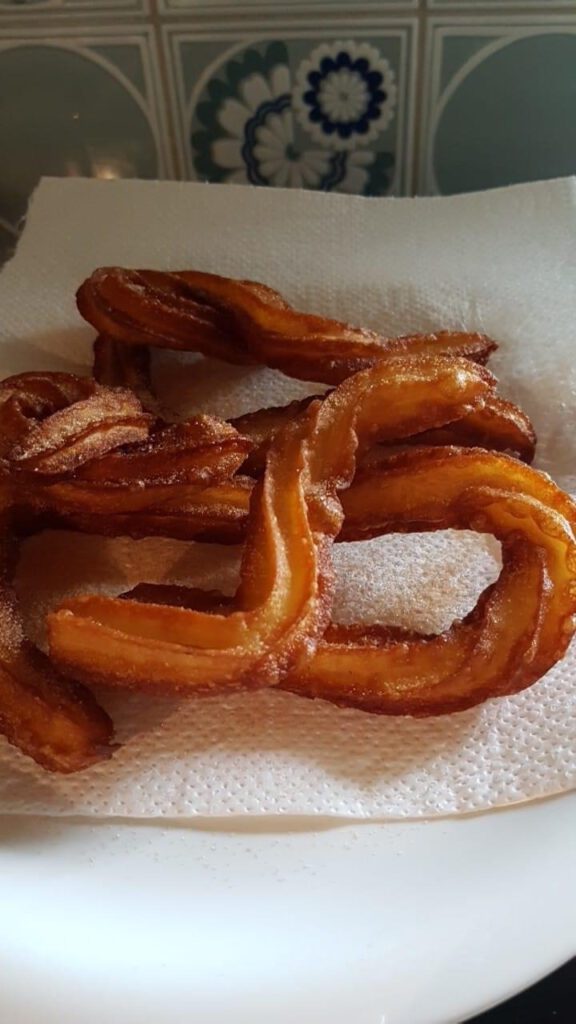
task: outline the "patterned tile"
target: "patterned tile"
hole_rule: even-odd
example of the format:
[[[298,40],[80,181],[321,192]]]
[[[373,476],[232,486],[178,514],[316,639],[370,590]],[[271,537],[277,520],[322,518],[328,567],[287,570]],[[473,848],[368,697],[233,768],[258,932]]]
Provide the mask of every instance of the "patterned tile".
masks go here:
[[[523,17],[499,18],[436,18],[430,24],[425,88],[428,100],[420,184],[421,191],[436,193],[462,192],[576,173],[576,17]]]
[[[101,13],[108,16],[118,14],[147,12],[149,5],[149,0],[0,0],[0,15],[5,14],[13,17],[17,15],[38,14],[46,10],[51,13],[70,11],[75,11],[85,13]]]
[[[89,35],[72,29],[47,29],[16,32],[0,29],[0,137],[2,141],[2,159],[0,163],[0,244],[6,250],[25,213],[28,197],[42,175],[155,178],[171,174],[161,117],[155,57],[150,29],[90,29]]]
[[[246,33],[195,34],[176,27],[165,32],[168,60],[174,71],[174,95],[179,114],[181,155],[186,175],[193,179],[377,194],[398,194],[410,188],[415,26],[411,20],[392,20],[368,33],[363,29],[345,32],[323,27],[296,32],[278,28],[246,38]]]

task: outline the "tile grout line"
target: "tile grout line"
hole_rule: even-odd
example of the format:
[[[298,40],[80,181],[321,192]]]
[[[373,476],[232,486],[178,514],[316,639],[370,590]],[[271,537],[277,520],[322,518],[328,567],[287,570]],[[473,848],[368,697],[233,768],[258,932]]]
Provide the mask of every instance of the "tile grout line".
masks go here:
[[[425,106],[425,63],[428,17],[428,12],[426,6],[426,0],[420,0],[418,9],[415,13],[416,23],[416,44],[415,51],[416,71],[414,81],[414,109],[412,129],[412,145],[409,195],[417,194],[420,182],[419,177],[420,161],[423,143],[422,131],[425,126],[424,110]]]
[[[162,91],[161,101],[166,124],[166,134],[170,150],[171,159],[175,180],[182,180],[186,177],[184,168],[181,160],[179,147],[177,143],[177,114],[172,101],[171,75],[172,71],[168,64],[163,34],[163,20],[158,7],[158,0],[150,0],[150,9],[146,20],[152,29],[156,50],[160,82]]]

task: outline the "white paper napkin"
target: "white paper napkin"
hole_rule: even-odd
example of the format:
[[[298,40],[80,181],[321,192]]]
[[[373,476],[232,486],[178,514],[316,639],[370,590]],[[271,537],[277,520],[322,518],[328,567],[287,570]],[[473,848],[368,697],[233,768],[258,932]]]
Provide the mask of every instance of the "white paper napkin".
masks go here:
[[[534,420],[539,436],[538,463],[568,489],[576,490],[576,184],[570,179],[445,199],[374,199],[202,184],[44,180],[35,195],[17,255],[0,276],[0,375],[41,367],[85,372],[92,333],[75,313],[74,292],[81,280],[97,265],[114,264],[178,269],[192,267],[261,280],[276,287],[301,308],[342,318],[392,334],[443,327],[485,331],[502,345],[491,365],[500,378],[502,392],[522,404]],[[274,692],[188,702],[102,695],[113,712],[124,747],[110,763],[69,778],[52,778],[0,741],[0,812],[180,817],[238,814],[327,814],[364,817],[432,815],[477,810],[569,789],[576,781],[576,654],[575,650],[530,691],[446,718],[421,721],[382,718]],[[498,546],[468,533],[393,537],[334,548],[339,581],[335,615],[342,620],[372,619],[437,631],[470,609],[483,586],[498,573]],[[92,587],[117,592],[141,579],[186,581],[233,590],[239,553],[234,549],[170,542],[95,541],[68,533],[34,537],[24,548],[18,585],[31,630],[39,637],[46,608],[90,579]],[[272,371],[255,371],[192,358],[163,355],[157,359],[157,378],[181,411],[201,408],[228,416],[314,391],[314,386],[291,381]]]

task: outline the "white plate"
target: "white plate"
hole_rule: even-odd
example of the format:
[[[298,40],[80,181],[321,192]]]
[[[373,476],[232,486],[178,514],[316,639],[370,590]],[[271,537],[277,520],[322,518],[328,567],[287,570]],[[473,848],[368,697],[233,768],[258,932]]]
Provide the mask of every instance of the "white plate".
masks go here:
[[[422,822],[372,824],[276,819],[199,822],[190,827],[17,818],[0,818],[0,946],[1,951],[0,1018],[3,1024],[262,1024],[445,1024],[471,1015],[527,986],[574,954],[576,947],[576,793],[538,803],[473,817]]]

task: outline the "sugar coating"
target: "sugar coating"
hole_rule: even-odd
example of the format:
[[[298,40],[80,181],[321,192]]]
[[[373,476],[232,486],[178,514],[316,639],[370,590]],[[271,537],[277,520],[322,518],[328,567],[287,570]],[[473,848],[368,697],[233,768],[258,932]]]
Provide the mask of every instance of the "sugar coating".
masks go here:
[[[0,370],[3,374],[39,367],[74,370],[87,363],[91,331],[81,326],[74,308],[73,289],[95,266],[113,264],[178,269],[188,266],[267,281],[301,306],[395,334],[444,327],[486,331],[502,344],[491,365],[502,381],[502,393],[521,403],[534,420],[539,437],[538,462],[567,489],[576,491],[576,365],[573,358],[576,315],[576,204],[574,183],[565,181],[442,200],[373,200],[218,186],[73,181],[44,183],[34,202],[18,255],[0,277]],[[369,817],[424,816],[479,810],[566,790],[576,785],[576,646],[531,690],[451,716],[420,721],[382,718],[275,691],[185,702],[101,693],[125,744],[112,761],[67,779],[50,776],[0,742],[0,811],[24,813],[183,817],[278,813]],[[338,575],[334,615],[337,619],[392,622],[426,631],[439,631],[471,608],[479,592],[498,572],[498,545],[467,533],[384,538],[359,545],[336,545],[333,555]],[[40,641],[45,611],[66,594],[92,588],[115,594],[142,580],[184,582],[233,592],[238,572],[238,549],[163,541],[137,542],[51,534],[33,539],[24,548],[18,583],[28,627]],[[182,413],[201,410],[229,417],[321,390],[317,386],[287,380],[277,373],[164,354],[154,361],[165,395]]]

